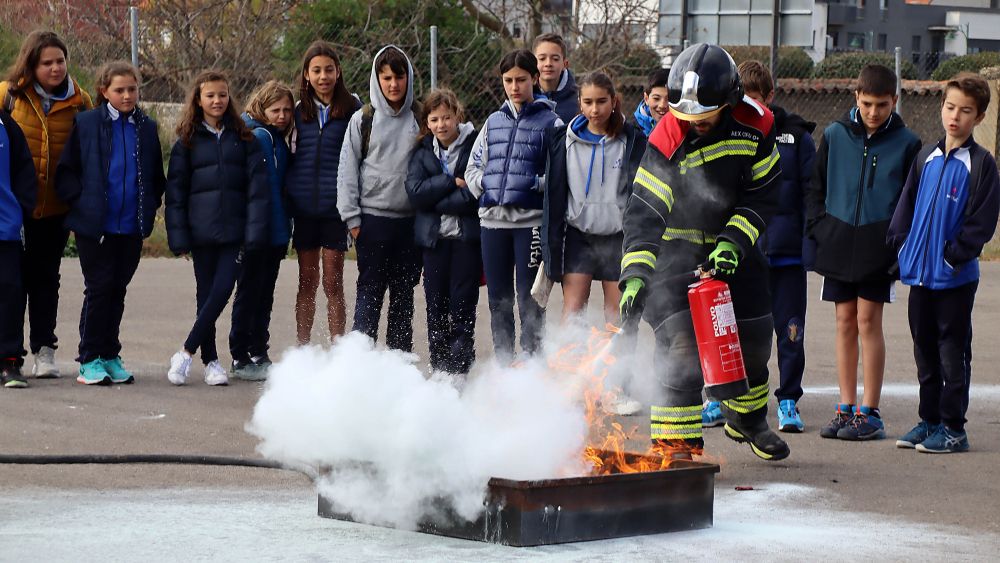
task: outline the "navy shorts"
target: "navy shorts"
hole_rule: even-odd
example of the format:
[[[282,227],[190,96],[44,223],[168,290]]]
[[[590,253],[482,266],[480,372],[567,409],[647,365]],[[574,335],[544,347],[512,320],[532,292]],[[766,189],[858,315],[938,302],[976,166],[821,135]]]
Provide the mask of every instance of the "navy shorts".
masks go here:
[[[564,244],[563,259],[564,263],[563,274],[575,273],[589,275],[598,281],[618,281],[621,273],[621,265],[623,241],[623,234],[603,235],[592,235],[584,233],[574,227],[567,225]]]
[[[869,301],[881,303],[891,303],[895,301],[895,294],[894,281],[889,280],[858,282],[845,282],[826,277],[824,277],[821,297],[823,301],[838,303],[862,298]]]
[[[310,250],[322,248],[340,251],[346,251],[348,247],[348,230],[345,223],[338,218],[295,217],[293,221],[293,235],[292,239],[293,247],[297,250]]]

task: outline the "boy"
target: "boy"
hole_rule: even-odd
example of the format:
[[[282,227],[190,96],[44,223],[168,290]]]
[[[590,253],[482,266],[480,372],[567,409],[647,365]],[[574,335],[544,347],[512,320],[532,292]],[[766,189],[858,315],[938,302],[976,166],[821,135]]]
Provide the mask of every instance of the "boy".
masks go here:
[[[666,69],[657,69],[649,74],[644,88],[643,99],[638,105],[633,114],[637,125],[648,138],[656,124],[665,116],[668,110],[668,94],[667,83],[670,71]]]
[[[741,62],[738,69],[746,95],[767,106],[774,115],[782,174],[777,212],[768,223],[765,252],[769,262],[772,312],[777,340],[778,361],[780,384],[775,393],[778,404],[778,430],[785,432],[803,432],[804,426],[796,404],[803,394],[801,385],[805,363],[804,340],[806,305],[806,257],[809,253],[804,251],[804,236],[805,210],[803,201],[811,179],[816,150],[811,134],[816,125],[773,104],[774,94],[774,82],[768,68],[758,61]]]
[[[842,119],[829,125],[824,132],[817,155],[813,181],[807,195],[807,233],[817,244],[815,270],[824,276],[822,300],[835,302],[837,331],[836,343],[840,397],[834,418],[820,430],[821,437],[854,440],[880,439],[885,437],[884,425],[878,409],[884,373],[885,347],[882,325],[883,306],[894,299],[893,287],[895,256],[884,239],[909,167],[920,147],[920,141],[905,125],[894,109],[897,99],[895,95],[896,75],[883,65],[867,65],[861,70],[855,92],[856,104]],[[862,351],[864,394],[862,400],[857,402],[857,369],[860,337]]]
[[[569,123],[579,112],[578,90],[573,75],[569,70],[569,61],[567,57],[567,47],[564,40],[560,35],[552,33],[546,33],[535,38],[532,49],[538,64],[539,78],[535,93],[537,97],[543,97],[556,103],[554,111],[565,123]]]
[[[22,130],[6,111],[0,110],[0,262],[3,266],[0,270],[0,384],[5,388],[24,388],[28,385],[20,370],[25,356],[23,326],[24,311],[26,304],[22,276],[23,240],[23,218],[31,213],[35,206],[36,190],[35,170],[31,154]]]
[[[388,347],[408,352],[412,350],[412,321],[414,306],[414,289],[419,280],[421,268],[421,255],[414,243],[414,211],[405,190],[405,181],[409,158],[418,131],[413,92],[413,69],[407,56],[397,47],[390,45],[380,50],[374,59],[370,81],[371,105],[355,113],[350,120],[340,156],[337,192],[337,208],[356,245],[358,266],[357,297],[353,329],[376,339],[383,301],[387,288],[389,296],[386,342]]]
[[[989,84],[981,77],[971,73],[961,73],[947,83],[941,113],[945,137],[936,144],[924,147],[913,166],[892,219],[888,235],[889,244],[898,250],[901,281],[910,286],[908,314],[920,387],[919,423],[895,443],[898,447],[913,448],[926,453],[952,453],[968,451],[970,445],[964,428],[971,375],[971,315],[979,277],[978,256],[995,231],[1000,210],[1000,178],[994,158],[973,140],[972,131],[983,119],[990,100]]]

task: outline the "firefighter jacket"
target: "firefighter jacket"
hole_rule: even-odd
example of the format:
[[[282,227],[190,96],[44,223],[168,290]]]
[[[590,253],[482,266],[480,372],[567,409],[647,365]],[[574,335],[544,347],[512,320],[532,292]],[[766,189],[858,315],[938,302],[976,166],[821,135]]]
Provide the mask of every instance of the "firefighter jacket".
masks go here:
[[[774,117],[768,109],[746,97],[735,107],[724,109],[719,123],[706,136],[698,136],[689,123],[667,114],[656,126],[649,139],[649,144],[635,178],[634,190],[624,214],[624,249],[621,279],[640,278],[648,289],[650,305],[660,292],[667,292],[667,313],[686,308],[687,281],[664,283],[675,275],[693,270],[706,259],[718,240],[729,240],[739,248],[742,261],[730,281],[734,304],[738,310],[737,293],[751,294],[761,291],[753,300],[767,302],[767,268],[757,243],[776,207],[780,181],[779,154],[775,144]],[[743,279],[741,288],[734,287],[738,279]]]

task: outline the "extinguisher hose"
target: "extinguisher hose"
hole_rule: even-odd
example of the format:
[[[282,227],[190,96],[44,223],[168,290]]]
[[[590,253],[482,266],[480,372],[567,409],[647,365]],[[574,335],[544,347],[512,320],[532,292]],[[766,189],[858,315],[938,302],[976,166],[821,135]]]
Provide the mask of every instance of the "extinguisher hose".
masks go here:
[[[296,467],[285,465],[272,460],[224,456],[179,454],[0,454],[0,464],[56,465],[71,464],[168,464],[218,466],[232,466],[296,471],[312,478],[319,474],[314,468],[306,466]]]

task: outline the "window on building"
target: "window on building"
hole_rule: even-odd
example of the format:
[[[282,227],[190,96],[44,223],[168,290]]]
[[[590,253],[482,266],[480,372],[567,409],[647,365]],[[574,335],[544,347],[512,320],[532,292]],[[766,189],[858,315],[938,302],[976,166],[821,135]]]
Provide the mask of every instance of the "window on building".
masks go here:
[[[847,47],[850,49],[865,50],[865,34],[863,33],[849,32],[847,35]]]
[[[911,39],[911,51],[916,52],[921,52],[921,36],[917,35],[913,35]]]
[[[877,51],[886,51],[887,47],[887,34],[879,33],[877,39]]]

